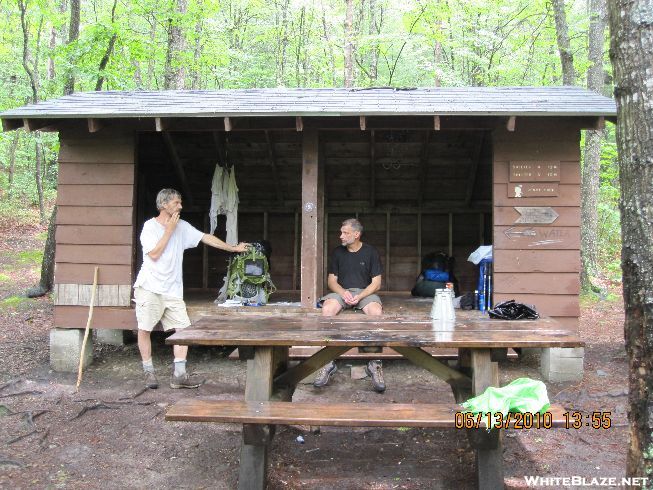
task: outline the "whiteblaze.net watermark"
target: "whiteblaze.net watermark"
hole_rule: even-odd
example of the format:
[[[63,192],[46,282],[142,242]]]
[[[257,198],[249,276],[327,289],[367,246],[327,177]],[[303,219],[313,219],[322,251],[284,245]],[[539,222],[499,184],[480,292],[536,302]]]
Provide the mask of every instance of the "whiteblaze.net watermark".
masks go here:
[[[647,486],[649,477],[593,477],[573,476],[563,477],[549,476],[545,477],[539,476],[524,476],[525,482],[529,488],[546,487],[610,487],[641,488]]]

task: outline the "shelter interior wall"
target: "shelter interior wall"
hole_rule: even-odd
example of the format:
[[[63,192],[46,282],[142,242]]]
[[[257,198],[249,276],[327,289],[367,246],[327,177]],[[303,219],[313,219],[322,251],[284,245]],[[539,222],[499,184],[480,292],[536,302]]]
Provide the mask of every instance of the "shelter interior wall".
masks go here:
[[[361,130],[320,131],[318,153],[325,170],[325,256],[338,244],[339,228],[343,219],[357,215],[365,227],[363,239],[377,247],[386,268],[383,289],[393,291],[411,290],[420,269],[421,257],[428,252],[442,250],[456,257],[456,274],[464,290],[474,290],[476,268],[465,259],[480,244],[491,244],[492,150],[490,133],[485,131]],[[185,195],[183,217],[199,229],[207,230],[211,178],[216,164],[234,165],[239,189],[239,240],[267,239],[272,245],[271,273],[278,289],[298,289],[300,268],[302,144],[300,131],[235,131],[230,133],[195,132],[169,134],[183,169],[192,200]],[[139,140],[138,201],[138,230],[146,218],[155,215],[154,198],[160,187],[175,187],[185,193],[168,146],[160,133],[142,133]],[[226,271],[228,254],[212,249],[204,251],[203,246],[185,253],[184,281],[187,288],[218,288]],[[224,217],[219,217],[216,235],[224,239]]]

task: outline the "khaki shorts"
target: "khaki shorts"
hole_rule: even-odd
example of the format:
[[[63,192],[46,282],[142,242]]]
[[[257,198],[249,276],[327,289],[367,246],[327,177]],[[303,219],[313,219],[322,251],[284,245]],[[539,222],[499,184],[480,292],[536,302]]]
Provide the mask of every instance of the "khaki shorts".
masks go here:
[[[325,300],[330,299],[336,299],[343,309],[347,309],[351,308],[361,310],[366,306],[371,303],[375,302],[383,305],[380,298],[377,294],[372,294],[362,299],[357,305],[353,306],[346,304],[343,298],[339,294],[335,293],[330,293],[319,299],[319,304],[321,307]],[[358,294],[364,290],[360,288],[349,288],[348,290],[354,295]]]
[[[158,322],[161,321],[164,331],[183,329],[191,325],[186,309],[186,305],[182,299],[177,298],[166,295],[154,293],[139,287],[134,288],[134,298],[136,305],[136,316],[139,330],[152,331]]]

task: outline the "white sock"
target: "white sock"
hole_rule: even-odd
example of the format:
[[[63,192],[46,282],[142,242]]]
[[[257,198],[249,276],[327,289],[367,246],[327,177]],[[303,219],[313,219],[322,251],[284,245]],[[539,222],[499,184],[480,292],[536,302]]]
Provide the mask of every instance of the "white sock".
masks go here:
[[[151,357],[150,359],[146,361],[142,361],[143,368],[145,372],[155,372],[152,359]]]
[[[186,360],[184,359],[179,360],[175,359],[174,362],[174,376],[179,377],[184,376],[186,373]]]

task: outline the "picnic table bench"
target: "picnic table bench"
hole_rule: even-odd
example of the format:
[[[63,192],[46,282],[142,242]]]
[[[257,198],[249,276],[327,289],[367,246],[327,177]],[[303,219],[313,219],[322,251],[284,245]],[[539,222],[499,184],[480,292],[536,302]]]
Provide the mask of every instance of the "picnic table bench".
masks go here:
[[[177,332],[167,339],[168,344],[191,345],[221,345],[238,346],[241,358],[248,358],[245,399],[232,401],[193,398],[179,401],[168,410],[165,420],[234,423],[243,424],[239,482],[239,489],[265,489],[268,451],[275,425],[299,425],[454,428],[460,425],[455,422],[457,405],[451,403],[407,404],[291,402],[296,384],[310,374],[354,347],[390,347],[407,359],[450,384],[457,404],[482,392],[489,386],[499,386],[498,360],[504,359],[509,348],[538,347],[578,347],[584,345],[577,335],[550,318],[521,321],[490,320],[485,316],[468,317],[450,323],[410,318],[377,318],[343,315],[338,317],[250,318],[202,318],[190,328]],[[468,430],[469,440],[476,452],[476,471],[478,487],[482,489],[503,488],[501,430]],[[293,345],[323,347],[314,354],[291,368],[288,362],[288,350]],[[426,348],[458,348],[458,364],[452,367],[436,359]],[[564,425],[563,409],[554,405],[549,411],[553,427]]]

